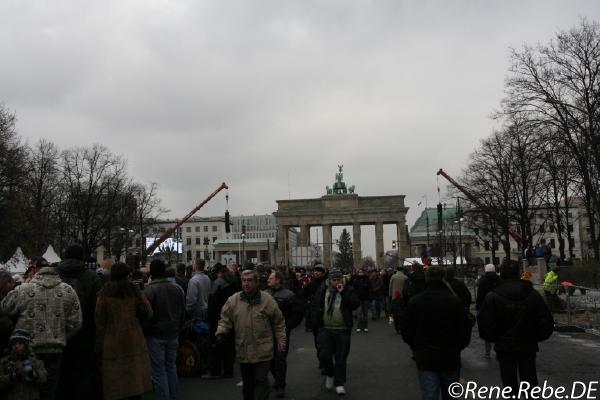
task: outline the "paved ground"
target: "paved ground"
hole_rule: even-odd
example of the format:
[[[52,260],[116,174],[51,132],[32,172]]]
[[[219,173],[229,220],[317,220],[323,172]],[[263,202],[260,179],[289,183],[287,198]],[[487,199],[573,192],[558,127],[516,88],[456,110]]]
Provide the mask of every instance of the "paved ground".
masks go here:
[[[370,333],[352,333],[352,346],[348,364],[347,399],[368,399],[377,400],[406,399],[415,400],[420,398],[415,366],[410,357],[410,352],[400,337],[385,321],[370,321]],[[538,370],[540,381],[548,380],[549,384],[553,386],[564,385],[569,387],[575,381],[600,380],[600,339],[586,334],[555,333],[549,340],[541,344],[541,350],[538,357]],[[330,399],[338,398],[334,393],[325,391],[322,378],[318,369],[315,352],[312,343],[312,334],[306,333],[300,327],[293,332],[289,357],[288,384],[286,396],[287,400]],[[497,362],[493,359],[488,360],[483,357],[483,344],[477,335],[475,327],[471,345],[463,352],[463,362],[462,377],[467,381],[475,381],[479,385],[500,385]],[[236,385],[240,380],[238,375],[233,379],[208,381],[197,378],[189,378],[181,381],[183,399],[219,400],[224,399],[242,399],[241,388]],[[153,399],[150,394],[144,398]]]

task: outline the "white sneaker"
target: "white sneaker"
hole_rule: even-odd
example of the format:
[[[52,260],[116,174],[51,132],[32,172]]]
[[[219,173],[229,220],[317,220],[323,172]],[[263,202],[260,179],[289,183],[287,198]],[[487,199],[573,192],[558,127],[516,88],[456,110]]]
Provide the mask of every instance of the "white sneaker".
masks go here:
[[[393,317],[390,316],[388,320],[388,323],[390,326],[393,325],[394,322]]]
[[[336,389],[336,393],[340,396],[342,396],[346,394],[344,386],[337,386]]]
[[[327,376],[325,380],[325,387],[328,391],[329,390],[333,389],[334,385],[334,378],[332,377]]]
[[[365,327],[364,332],[369,332],[369,330],[370,329],[366,328]]]
[[[356,329],[356,332],[361,332],[361,329]]]

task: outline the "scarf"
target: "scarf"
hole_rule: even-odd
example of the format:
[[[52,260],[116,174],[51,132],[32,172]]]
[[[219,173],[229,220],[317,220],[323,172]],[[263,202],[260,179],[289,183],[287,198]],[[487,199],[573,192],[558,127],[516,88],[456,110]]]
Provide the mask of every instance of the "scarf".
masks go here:
[[[261,300],[261,291],[259,290],[258,289],[254,295],[248,295],[243,291],[241,291],[240,296],[241,299],[251,305],[255,304],[256,305],[260,304]]]
[[[327,289],[330,293],[326,310],[327,314],[331,316],[333,315],[334,308],[336,297],[338,293],[338,292],[337,288],[331,288],[331,287]]]

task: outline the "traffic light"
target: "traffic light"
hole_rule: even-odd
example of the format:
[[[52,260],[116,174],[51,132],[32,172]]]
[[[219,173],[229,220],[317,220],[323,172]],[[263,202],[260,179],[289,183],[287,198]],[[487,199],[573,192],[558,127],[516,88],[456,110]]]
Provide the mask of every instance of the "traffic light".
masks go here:
[[[392,248],[395,249],[396,249],[397,245],[397,241],[396,240],[392,240]]]
[[[349,249],[351,253],[353,249],[353,246],[352,242],[349,242]]]

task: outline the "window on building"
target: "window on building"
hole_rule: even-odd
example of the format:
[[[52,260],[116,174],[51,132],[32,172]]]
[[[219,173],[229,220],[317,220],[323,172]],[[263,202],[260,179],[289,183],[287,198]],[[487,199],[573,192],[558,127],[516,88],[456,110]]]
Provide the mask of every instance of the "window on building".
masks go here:
[[[575,242],[574,238],[569,238],[569,247],[572,249],[576,248],[575,247]]]
[[[483,228],[483,235],[486,236],[488,235],[488,230],[487,228]]]
[[[188,245],[188,246],[192,244],[191,242],[191,238],[189,237],[187,238],[186,239],[186,245]]]
[[[196,259],[201,259],[201,251],[197,250],[196,253]]]
[[[555,227],[554,225],[550,225],[549,228],[550,232],[553,233],[555,232]]]
[[[204,232],[208,232],[208,226],[204,226],[203,229]]]
[[[545,233],[545,225],[543,222],[540,226],[539,231],[541,233]]]
[[[196,226],[195,228],[195,232],[200,232],[200,226]]]
[[[551,239],[550,240],[550,247],[551,249],[555,249],[556,245],[555,239],[553,238]]]
[[[485,257],[485,264],[489,264],[490,262],[490,257]]]
[[[484,249],[489,251],[490,249],[490,242],[486,240],[485,242],[484,240]]]
[[[217,237],[215,236],[212,237],[212,242],[215,243],[213,242],[217,241]]]
[[[200,237],[196,237],[195,240],[196,245],[200,245],[201,244]]]
[[[478,248],[480,248],[480,242],[477,240],[474,241],[474,246]]]
[[[153,227],[152,230],[153,233],[157,233],[158,232],[158,228],[157,227]]]
[[[571,224],[568,225],[568,230],[569,232],[573,232],[574,230],[574,226]]]
[[[191,250],[188,250],[186,253],[186,258],[188,262],[191,262],[192,260],[192,254]]]
[[[189,226],[187,227],[186,228],[186,232],[189,232],[187,233],[191,232],[191,227]]]
[[[496,240],[494,243],[493,241],[493,248],[495,251],[499,250],[499,244]]]
[[[207,260],[209,259],[209,253],[208,251],[204,251],[204,259]]]
[[[160,230],[161,233],[164,233],[165,231],[165,227],[161,227]]]
[[[573,218],[573,213],[571,212],[569,212],[568,215],[569,218]]]
[[[213,225],[212,227],[212,231],[215,232],[217,232],[218,228],[216,225]]]

